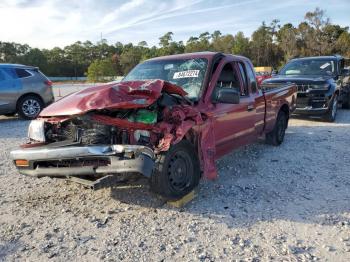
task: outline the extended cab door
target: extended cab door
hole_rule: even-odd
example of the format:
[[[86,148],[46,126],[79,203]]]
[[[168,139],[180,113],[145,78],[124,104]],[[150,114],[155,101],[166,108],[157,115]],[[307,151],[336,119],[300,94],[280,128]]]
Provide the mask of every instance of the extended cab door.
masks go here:
[[[212,111],[214,123],[214,133],[216,144],[216,152],[217,158],[240,146],[245,145],[255,140],[255,111],[254,98],[250,97],[247,80],[247,77],[241,75],[244,71],[244,67],[243,63],[237,62],[228,62],[226,63],[221,63],[218,67],[219,72],[215,72],[215,77],[211,80],[216,81],[214,92],[218,89],[223,88],[233,88],[239,91],[241,95],[239,104],[215,103]]]
[[[265,124],[265,110],[266,104],[264,95],[261,90],[258,89],[257,81],[255,71],[254,73],[253,65],[247,61],[243,61],[245,62],[243,63],[247,79],[249,89],[250,93],[250,97],[254,100],[255,122],[254,124],[255,132],[255,137],[258,138],[263,132]]]

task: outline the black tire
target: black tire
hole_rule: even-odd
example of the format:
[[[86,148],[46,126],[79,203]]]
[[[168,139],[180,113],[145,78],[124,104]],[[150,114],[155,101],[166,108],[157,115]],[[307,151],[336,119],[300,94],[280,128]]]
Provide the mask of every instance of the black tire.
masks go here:
[[[334,122],[336,118],[337,111],[338,105],[338,97],[339,96],[335,95],[330,104],[329,108],[330,108],[329,112],[327,112],[324,118],[325,121],[330,122]]]
[[[159,155],[156,161],[156,165],[150,180],[151,190],[156,193],[159,194],[167,199],[178,199],[184,196],[190,192],[199,184],[200,176],[200,167],[197,153],[191,143],[185,140],[183,140],[178,143],[170,147],[169,151],[163,153]]]
[[[350,109],[350,92],[347,96],[347,100],[342,102],[342,109]]]
[[[275,125],[272,131],[266,134],[266,143],[271,145],[278,146],[282,143],[284,139],[285,133],[287,126],[288,120],[285,112],[281,111],[279,111],[276,121]]]
[[[17,111],[20,117],[21,118],[27,120],[31,120],[36,118],[44,107],[44,104],[41,98],[37,96],[33,95],[28,95],[21,98],[20,99],[17,104]]]

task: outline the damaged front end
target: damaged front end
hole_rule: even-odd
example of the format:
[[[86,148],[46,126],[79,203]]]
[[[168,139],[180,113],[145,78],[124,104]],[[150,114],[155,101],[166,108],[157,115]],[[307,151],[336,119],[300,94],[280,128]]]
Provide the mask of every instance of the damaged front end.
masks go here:
[[[153,81],[135,81],[90,88],[68,96],[58,101],[42,111],[39,119],[32,122],[29,128],[29,137],[31,141],[20,149],[10,152],[15,164],[21,174],[38,177],[51,177],[66,178],[89,185],[93,188],[98,188],[105,182],[116,177],[121,177],[126,174],[141,174],[149,179],[155,167],[157,155],[167,151],[172,146],[186,137],[197,149],[201,147],[199,131],[194,131],[195,126],[203,125],[202,115],[185,96],[187,94],[181,88],[170,83],[160,80]],[[201,157],[204,152],[198,152]]]

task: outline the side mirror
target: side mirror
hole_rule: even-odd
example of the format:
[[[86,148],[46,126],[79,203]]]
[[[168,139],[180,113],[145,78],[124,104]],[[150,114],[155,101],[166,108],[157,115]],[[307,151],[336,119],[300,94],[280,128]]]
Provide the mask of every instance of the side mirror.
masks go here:
[[[214,102],[219,103],[235,104],[239,104],[240,100],[240,92],[232,88],[217,88],[215,92],[214,98]]]
[[[342,69],[341,74],[343,76],[350,76],[350,69]]]

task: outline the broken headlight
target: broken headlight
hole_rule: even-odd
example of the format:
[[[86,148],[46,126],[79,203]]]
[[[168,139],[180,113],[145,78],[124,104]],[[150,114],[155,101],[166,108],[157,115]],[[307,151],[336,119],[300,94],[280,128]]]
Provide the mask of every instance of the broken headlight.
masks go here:
[[[28,137],[32,140],[34,140],[40,142],[45,142],[44,123],[45,125],[44,121],[40,120],[32,120],[29,125],[28,132]]]

